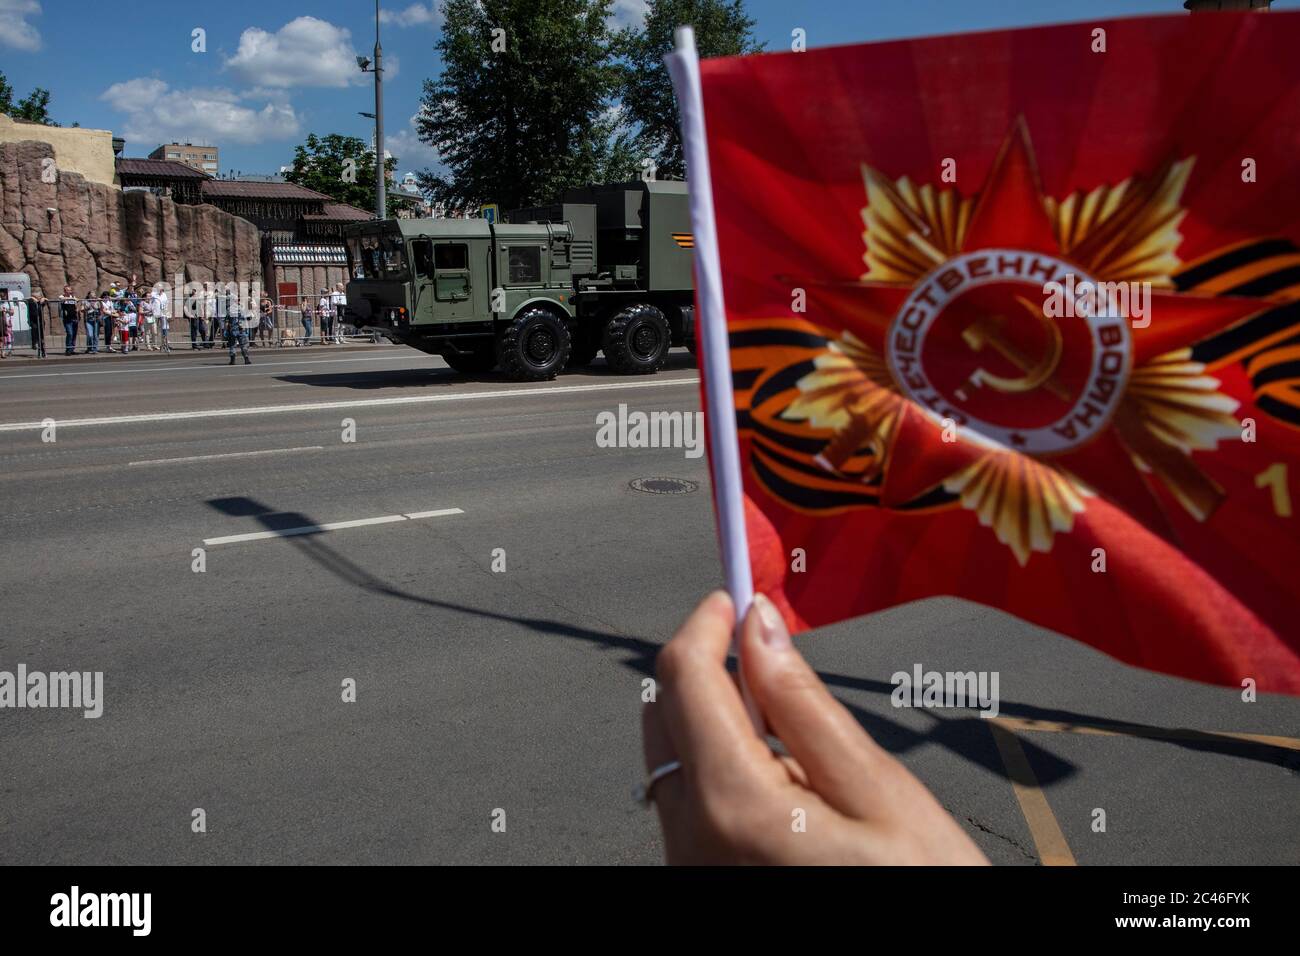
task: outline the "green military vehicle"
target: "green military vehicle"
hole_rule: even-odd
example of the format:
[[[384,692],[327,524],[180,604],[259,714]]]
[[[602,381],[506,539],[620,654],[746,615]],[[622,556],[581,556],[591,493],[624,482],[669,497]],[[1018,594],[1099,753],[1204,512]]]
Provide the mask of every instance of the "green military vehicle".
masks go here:
[[[652,374],[663,366],[669,347],[682,344],[694,350],[693,246],[685,182],[636,181],[571,190],[555,205],[510,211],[499,224],[485,219],[402,219],[350,224],[345,231],[352,280],[347,287],[347,306],[351,321],[366,331],[444,358],[453,369],[476,374],[498,368],[515,380],[547,380],[566,369],[588,365],[601,350],[611,368],[623,374]]]

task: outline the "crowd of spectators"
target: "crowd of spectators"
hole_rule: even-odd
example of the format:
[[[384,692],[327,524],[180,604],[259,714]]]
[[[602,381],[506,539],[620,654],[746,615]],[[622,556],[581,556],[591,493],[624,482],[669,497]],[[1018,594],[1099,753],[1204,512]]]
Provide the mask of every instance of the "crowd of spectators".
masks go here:
[[[3,326],[3,359],[13,354],[16,334],[23,325],[30,331],[31,350],[39,359],[47,356],[47,334],[56,334],[62,324],[64,355],[151,351],[172,352],[173,321],[186,322],[190,350],[213,349],[243,336],[250,347],[343,344],[346,299],[343,282],[317,296],[306,297],[279,305],[263,295],[256,310],[240,302],[238,296],[211,290],[187,303],[175,303],[167,285],[144,286],[134,274],[127,283],[112,282],[107,289],[78,295],[67,285],[57,299],[47,299],[38,288],[28,300],[0,292],[0,322]],[[301,332],[291,326],[301,325]]]

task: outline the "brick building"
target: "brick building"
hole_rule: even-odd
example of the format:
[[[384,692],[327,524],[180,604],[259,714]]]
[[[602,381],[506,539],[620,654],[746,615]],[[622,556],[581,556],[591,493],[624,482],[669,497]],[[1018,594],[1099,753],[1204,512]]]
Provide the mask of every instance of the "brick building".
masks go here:
[[[173,143],[160,145],[149,155],[150,159],[180,162],[194,169],[215,177],[219,170],[219,147],[205,144],[188,143]]]
[[[202,183],[202,201],[253,222],[262,233],[264,288],[282,305],[293,306],[303,297],[315,297],[339,282],[347,282],[347,263],[341,230],[345,223],[373,218],[370,213],[352,206],[336,202],[325,194],[288,182],[207,180]]]

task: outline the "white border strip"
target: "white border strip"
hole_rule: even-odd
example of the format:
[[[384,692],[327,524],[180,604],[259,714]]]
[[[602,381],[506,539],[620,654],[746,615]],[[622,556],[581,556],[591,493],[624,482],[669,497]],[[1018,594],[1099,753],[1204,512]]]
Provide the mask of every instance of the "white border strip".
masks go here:
[[[319,533],[360,527],[459,514],[464,514],[463,510],[458,508],[451,508],[430,511],[382,516],[281,529],[246,533],[203,540],[204,546],[214,546]]]
[[[275,454],[316,451],[325,450],[323,445],[259,450],[162,459],[133,461],[129,462],[128,466],[141,466],[186,463],[261,456]]]
[[[0,384],[9,381],[38,378],[126,374],[178,371],[215,370],[228,375],[226,362],[204,362],[203,364],[150,367],[147,363],[127,368],[118,368],[95,370],[80,370],[30,373],[18,371],[0,377]],[[309,359],[273,362],[259,361],[256,365],[259,370],[274,367],[300,367],[327,364],[385,361],[397,361],[409,359],[411,355],[373,356],[341,359]],[[441,367],[431,366],[432,370],[439,371]],[[199,363],[201,359],[187,360]],[[203,358],[215,357],[211,353]]]
[[[513,389],[460,393],[283,405],[243,407],[81,419],[52,419],[58,428],[175,421],[233,416],[319,411],[323,410],[422,404],[559,394],[651,388],[698,384],[700,379],[692,377],[639,382],[606,383],[570,386],[524,387]],[[41,430],[48,426],[46,421],[0,424],[0,432]]]

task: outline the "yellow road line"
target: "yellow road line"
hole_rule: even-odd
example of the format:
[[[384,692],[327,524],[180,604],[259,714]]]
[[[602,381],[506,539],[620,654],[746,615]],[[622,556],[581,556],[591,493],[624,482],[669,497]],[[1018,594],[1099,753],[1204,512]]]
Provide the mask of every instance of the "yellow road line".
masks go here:
[[[1300,751],[1300,738],[1235,732],[1203,731],[1181,728],[1161,728],[1142,725],[1120,724],[1104,726],[1003,716],[995,720],[1011,730],[1111,736],[1130,736],[1150,739],[1183,740],[1209,743],[1214,742],[1239,741]]]
[[[1076,862],[1056,819],[1031,767],[1023,748],[1014,733],[1006,726],[1003,718],[988,720],[989,727],[1043,865],[1052,866],[1074,866]]]
[[[1082,735],[1125,736],[1149,739],[1213,743],[1238,742],[1300,751],[1300,738],[1250,733],[1205,731],[1119,723],[1107,726],[1002,716],[988,721],[990,729],[1043,865],[1075,865],[1077,864],[1015,732],[1073,733]]]

